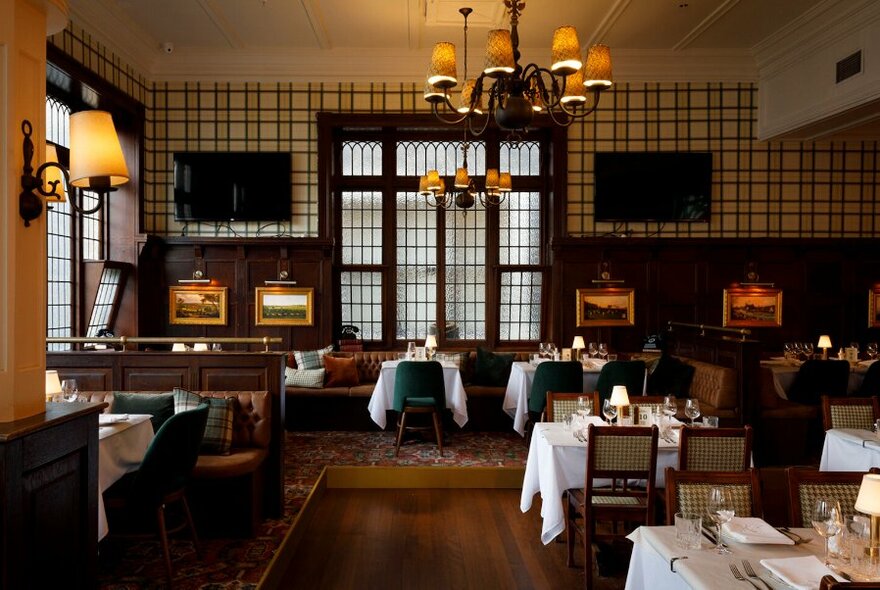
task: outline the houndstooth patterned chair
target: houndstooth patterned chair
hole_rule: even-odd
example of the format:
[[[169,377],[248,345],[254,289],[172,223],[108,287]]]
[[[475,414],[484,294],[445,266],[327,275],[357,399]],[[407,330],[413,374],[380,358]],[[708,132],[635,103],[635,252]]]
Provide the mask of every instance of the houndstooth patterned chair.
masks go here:
[[[547,391],[547,404],[544,417],[542,421],[551,422],[563,422],[565,417],[577,411],[577,399],[582,396],[587,398],[592,405],[592,415],[600,415],[601,408],[598,407],[598,396],[596,392],[584,393],[566,393]]]
[[[847,428],[872,430],[875,420],[880,419],[880,403],[877,396],[858,398],[853,397],[841,398],[822,396],[821,400],[823,420],[823,426],[826,431],[832,428]]]
[[[760,486],[756,469],[752,468],[745,471],[731,472],[682,471],[668,467],[666,471],[666,482],[667,524],[673,524],[675,512],[682,512],[705,515],[707,508],[707,501],[710,488],[714,486],[724,486],[730,491],[734,505],[735,515],[763,517]]]
[[[790,525],[796,527],[811,527],[811,515],[817,499],[822,498],[838,500],[843,514],[855,514],[854,506],[864,473],[858,472],[820,472],[813,468],[789,467],[786,471],[790,496],[789,508],[790,512]]]
[[[749,425],[742,428],[691,428],[686,426],[681,429],[679,464],[679,470],[704,471],[743,471],[749,469],[751,462],[752,429]]]
[[[573,566],[575,536],[580,535],[583,541],[583,555],[585,570],[585,588],[589,590],[593,587],[592,544],[594,540],[609,538],[622,538],[628,531],[617,534],[616,526],[610,534],[597,535],[594,524],[598,520],[622,521],[649,525],[653,524],[658,431],[657,427],[618,427],[589,425],[587,429],[587,450],[585,483],[583,489],[569,490],[566,517],[566,536],[569,566]],[[611,487],[598,487],[597,478],[613,480]],[[645,487],[636,487],[629,485],[632,480],[645,481]]]

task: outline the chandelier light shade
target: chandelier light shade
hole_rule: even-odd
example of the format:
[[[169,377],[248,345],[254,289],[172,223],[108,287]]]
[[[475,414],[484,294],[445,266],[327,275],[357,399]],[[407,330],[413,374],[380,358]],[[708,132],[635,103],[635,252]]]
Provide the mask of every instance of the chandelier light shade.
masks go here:
[[[466,167],[459,167],[456,172],[455,180],[454,184],[455,188],[461,189],[465,189],[469,187],[470,181],[468,171]]]
[[[512,178],[510,172],[500,173],[499,182],[499,191],[504,192],[508,192],[512,191]]]
[[[496,190],[499,188],[500,178],[499,172],[496,168],[491,168],[486,170],[485,185],[488,190]]]
[[[439,43],[434,47],[425,96],[436,117],[445,123],[454,125],[464,122],[472,135],[480,136],[491,118],[514,139],[518,139],[531,123],[535,112],[547,112],[555,124],[566,126],[594,112],[598,105],[601,92],[612,86],[612,71],[610,50],[607,45],[594,45],[587,50],[584,58],[575,27],[567,25],[558,27],[553,34],[551,46],[551,65],[542,67],[534,63],[520,64],[518,27],[520,14],[526,2],[504,0],[511,28],[489,30],[484,70],[472,83],[468,81],[461,93],[461,103],[453,105],[449,90],[457,84],[454,46],[448,42]],[[459,11],[465,16],[465,63],[467,59],[467,16],[472,9],[464,8]]]

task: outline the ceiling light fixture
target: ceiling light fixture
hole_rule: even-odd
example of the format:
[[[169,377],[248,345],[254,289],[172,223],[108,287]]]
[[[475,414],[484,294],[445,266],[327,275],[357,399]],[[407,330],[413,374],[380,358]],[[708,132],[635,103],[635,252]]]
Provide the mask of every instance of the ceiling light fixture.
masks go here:
[[[547,112],[555,124],[565,126],[592,113],[598,105],[601,92],[612,87],[610,47],[599,44],[591,46],[587,52],[586,61],[581,61],[581,49],[574,26],[560,26],[554,33],[552,43],[552,63],[549,69],[534,64],[520,65],[519,38],[517,29],[520,15],[525,6],[525,1],[503,0],[510,18],[510,29],[489,30],[485,67],[479,78],[468,80],[466,73],[459,106],[454,106],[448,91],[458,84],[454,44],[447,42],[437,43],[433,50],[424,95],[436,117],[447,124],[457,124],[466,121],[469,131],[476,136],[483,132],[492,117],[501,128],[511,131],[512,138],[517,139],[532,121],[535,112]],[[488,98],[488,109],[484,117],[482,109],[484,91]],[[465,36],[467,29],[467,16],[472,9],[460,9],[465,16]],[[587,106],[587,91],[593,94],[592,106]]]

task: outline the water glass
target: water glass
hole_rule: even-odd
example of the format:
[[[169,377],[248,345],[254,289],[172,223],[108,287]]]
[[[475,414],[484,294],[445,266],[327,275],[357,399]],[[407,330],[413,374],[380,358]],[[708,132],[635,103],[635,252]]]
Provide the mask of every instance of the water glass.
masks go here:
[[[535,366],[539,365],[538,361],[540,357],[540,353],[531,353],[529,356],[529,361],[530,365]]]
[[[564,416],[563,422],[564,428],[566,431],[570,431],[572,426],[573,415],[572,414],[568,414]]]
[[[75,379],[66,379],[61,382],[62,395],[62,399],[68,402],[72,402],[77,400],[78,392],[78,387],[77,383]]]
[[[415,358],[415,351],[416,347],[415,342],[409,342],[407,346],[407,359],[410,360],[414,360]]]
[[[704,427],[713,428],[719,428],[719,416],[704,416],[703,421]]]
[[[701,548],[702,523],[701,515],[678,512],[674,516],[676,539],[676,544],[680,549],[691,550],[697,550]]]

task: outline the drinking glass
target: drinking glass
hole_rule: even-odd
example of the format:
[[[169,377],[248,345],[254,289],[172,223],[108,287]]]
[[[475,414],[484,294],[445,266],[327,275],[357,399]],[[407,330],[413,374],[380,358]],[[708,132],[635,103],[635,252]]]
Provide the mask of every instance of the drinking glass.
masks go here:
[[[608,351],[607,344],[605,343],[599,343],[598,346],[598,355],[600,359],[607,360],[608,355]]]
[[[878,354],[878,346],[877,342],[868,342],[866,346],[866,355],[869,360],[873,360],[877,358]]]
[[[598,347],[596,342],[590,342],[588,345],[588,353],[591,358],[595,358],[597,356],[598,352]]]
[[[544,358],[547,354],[547,343],[543,342],[539,343],[539,352],[540,358]]]
[[[783,355],[786,360],[792,359],[793,355],[793,346],[791,342],[785,342],[783,347],[784,355]]]
[[[675,396],[665,396],[663,402],[662,413],[669,418],[672,418],[677,412],[677,404]]]
[[[710,518],[717,526],[716,548],[715,551],[718,554],[726,554],[731,553],[729,549],[723,546],[722,541],[722,525],[732,519],[735,512],[731,495],[729,490],[723,486],[714,486],[710,488],[707,501],[707,511]]]
[[[602,407],[602,412],[610,425],[614,419],[617,415],[617,408],[610,403],[610,399],[604,399]]]
[[[700,407],[698,400],[693,398],[689,398],[686,403],[685,410],[685,415],[691,419],[691,426],[694,427],[694,420],[701,415]]]
[[[222,347],[221,343],[213,343],[211,349],[213,351],[222,351]]]
[[[551,359],[555,359],[555,356],[558,350],[555,344],[551,342],[547,343],[547,352],[549,356]]]
[[[577,400],[577,413],[583,416],[590,416],[592,413],[592,402],[585,396],[579,396]]]
[[[414,360],[415,358],[415,349],[416,347],[415,342],[409,342],[407,346],[407,359],[410,360]]]
[[[61,382],[62,394],[62,399],[65,401],[72,402],[77,400],[78,392],[78,387],[77,383],[75,379],[66,379]]]
[[[826,498],[820,498],[816,500],[811,519],[812,527],[824,538],[824,565],[829,566],[829,538],[837,534],[842,526],[839,503],[837,501]]]

